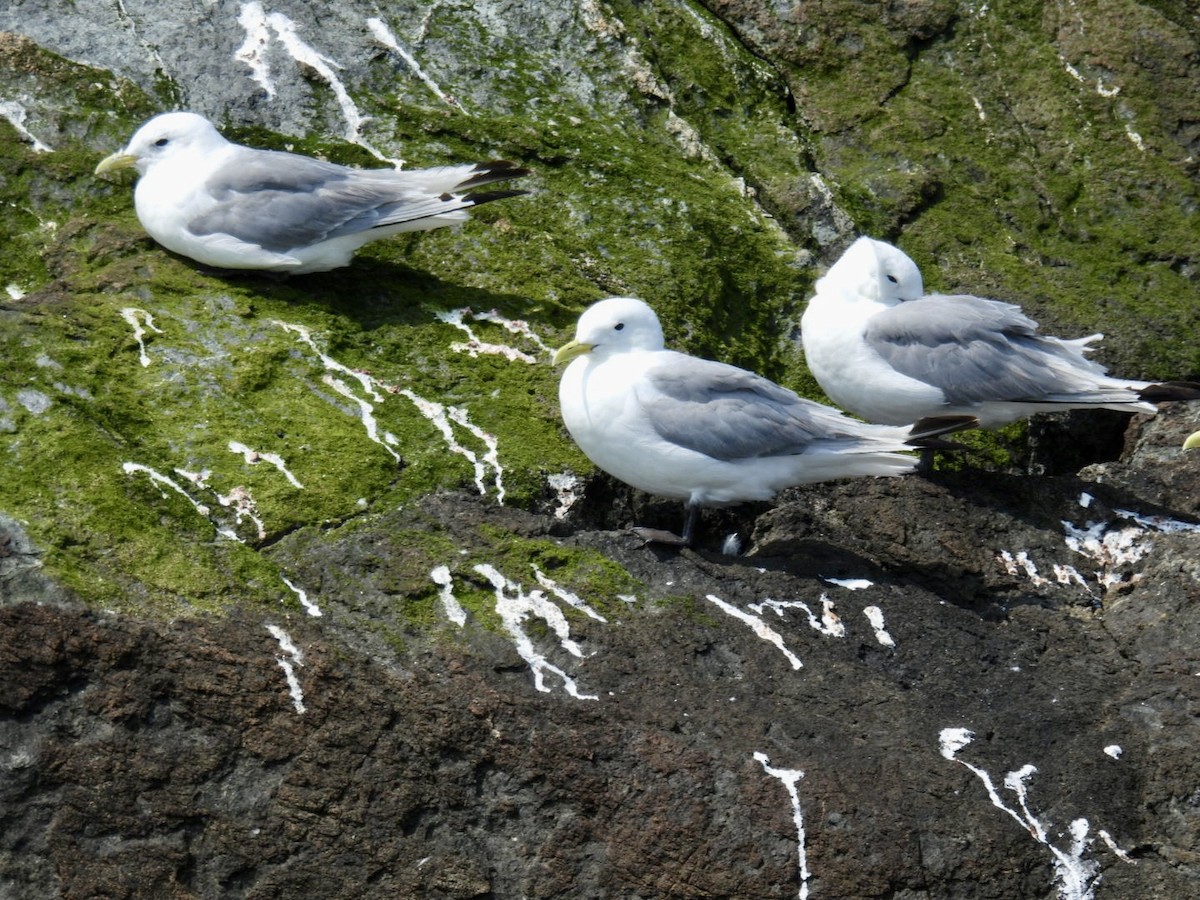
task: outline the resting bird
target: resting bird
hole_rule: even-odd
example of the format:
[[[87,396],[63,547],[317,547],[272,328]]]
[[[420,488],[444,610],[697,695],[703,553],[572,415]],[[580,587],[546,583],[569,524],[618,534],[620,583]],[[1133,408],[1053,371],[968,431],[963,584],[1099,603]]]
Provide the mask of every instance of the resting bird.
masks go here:
[[[895,246],[861,236],[818,282],[800,323],[807,364],[824,391],[836,404],[871,422],[899,424],[930,416],[965,414],[977,416],[983,428],[997,427],[1038,412],[1097,407],[1133,412],[1156,412],[1156,401],[1200,398],[1200,384],[1185,382],[1154,383],[1108,376],[1104,367],[1086,357],[1101,334],[1070,340],[1038,334],[1038,325],[1014,305],[967,295],[925,295],[917,264]]]
[[[505,160],[406,171],[357,169],[290,153],[249,148],[227,141],[204,117],[188,112],[171,112],[152,118],[134,134],[127,147],[98,163],[96,174],[134,166],[140,175],[135,192],[135,209],[144,228],[161,246],[208,266],[236,270],[262,270],[295,274],[325,271],[347,265],[355,252],[366,243],[403,232],[426,230],[465,222],[468,208],[525,191],[462,192],[529,173]]]
[[[660,320],[645,302],[631,298],[610,298],[592,305],[579,319],[574,340],[557,350],[554,363],[571,362],[561,377],[559,395],[564,424],[583,452],[601,469],[642,491],[685,501],[688,516],[681,536],[649,529],[634,529],[648,540],[691,545],[700,508],[769,499],[786,486],[856,476],[899,475],[915,470],[919,459],[901,451],[937,444],[936,436],[979,424],[973,416],[958,416],[927,420],[910,428],[865,424],[846,417],[840,411],[806,399],[750,371],[665,349]]]

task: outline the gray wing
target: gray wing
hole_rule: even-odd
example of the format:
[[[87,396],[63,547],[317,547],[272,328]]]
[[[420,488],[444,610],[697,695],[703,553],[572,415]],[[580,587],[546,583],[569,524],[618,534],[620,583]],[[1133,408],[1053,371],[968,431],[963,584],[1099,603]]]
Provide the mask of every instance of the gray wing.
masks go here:
[[[1047,395],[1079,390],[1081,374],[1103,374],[1104,368],[1084,357],[1078,343],[1037,334],[1037,323],[1025,316],[1018,306],[966,295],[930,295],[919,300],[904,302],[872,317],[863,333],[867,344],[898,372],[941,389],[950,404],[967,404],[990,400],[1036,400]]]
[[[436,216],[475,204],[470,198],[415,189],[388,170],[358,170],[294,154],[243,148],[236,165],[226,165],[211,176],[205,186],[218,205],[189,222],[188,229],[197,235],[224,233],[274,252],[283,252],[374,227]]]
[[[858,437],[853,430],[861,425],[835,411],[808,400],[756,374],[725,364],[672,353],[671,360],[648,371],[646,388],[638,390],[638,398],[655,432],[670,442],[724,461],[801,453],[820,440],[842,437]]]

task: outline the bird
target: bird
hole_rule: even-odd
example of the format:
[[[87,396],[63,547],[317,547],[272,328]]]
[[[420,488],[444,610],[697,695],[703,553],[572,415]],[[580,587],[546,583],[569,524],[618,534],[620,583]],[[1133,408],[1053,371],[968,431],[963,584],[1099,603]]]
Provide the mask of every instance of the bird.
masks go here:
[[[1186,438],[1182,448],[1185,450],[1200,449],[1200,430],[1191,434]]]
[[[872,423],[899,424],[934,415],[975,414],[983,428],[995,428],[1039,412],[1093,407],[1154,414],[1157,401],[1200,398],[1200,384],[1183,381],[1155,383],[1109,376],[1105,367],[1087,357],[1103,334],[1067,339],[1040,334],[1038,324],[1014,304],[968,295],[925,294],[921,273],[911,258],[891,244],[865,236],[858,238],[818,282],[801,319],[801,338],[807,365],[824,392],[837,405]]]
[[[685,502],[686,516],[681,535],[645,527],[633,529],[647,541],[692,546],[700,508],[771,499],[786,486],[850,477],[900,475],[914,470],[919,459],[902,451],[933,444],[940,435],[979,424],[972,415],[925,420],[909,428],[862,423],[829,406],[809,400],[749,370],[667,349],[660,321],[648,303],[632,297],[610,297],[588,307],[579,318],[573,339],[554,353],[554,364],[568,363],[560,378],[559,399],[563,423],[578,446],[598,468],[641,491]]]
[[[366,243],[403,232],[427,230],[464,223],[472,206],[525,193],[517,189],[470,193],[481,186],[529,174],[529,170],[503,160],[400,171],[393,169],[358,169],[288,152],[249,148],[226,140],[209,120],[191,111],[158,114],[140,127],[123,149],[103,159],[96,167],[96,175],[131,167],[139,173],[134,199],[137,216],[148,234],[165,248],[211,268],[300,274],[326,271],[348,265],[355,252]]]

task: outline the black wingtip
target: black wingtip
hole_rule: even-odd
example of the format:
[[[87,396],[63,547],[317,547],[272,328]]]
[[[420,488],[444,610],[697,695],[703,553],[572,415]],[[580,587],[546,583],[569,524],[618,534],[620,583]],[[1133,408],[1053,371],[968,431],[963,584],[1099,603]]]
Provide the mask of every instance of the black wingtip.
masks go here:
[[[523,190],[497,190],[499,191],[477,192],[466,195],[462,200],[469,201],[472,206],[475,206],[494,201],[527,194],[530,192]]]
[[[480,163],[475,166],[470,177],[458,185],[454,190],[465,190],[501,181],[525,176],[531,174],[531,170],[507,160],[499,159]]]
[[[1200,382],[1186,381],[1170,381],[1150,385],[1138,392],[1139,399],[1153,403],[1183,400],[1195,400],[1200,399]]]
[[[940,436],[979,427],[980,423],[977,417],[968,415],[926,416],[910,427],[908,445],[924,449],[961,449],[960,445],[939,440]]]

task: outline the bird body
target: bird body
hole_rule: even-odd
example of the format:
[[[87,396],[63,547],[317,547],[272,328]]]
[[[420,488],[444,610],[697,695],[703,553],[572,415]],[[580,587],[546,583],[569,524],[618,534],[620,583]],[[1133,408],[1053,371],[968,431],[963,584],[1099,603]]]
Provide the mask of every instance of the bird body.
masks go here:
[[[134,166],[140,175],[135,191],[135,210],[144,228],[161,246],[206,265],[218,268],[302,273],[326,271],[349,264],[354,253],[368,242],[403,232],[461,224],[471,206],[521,193],[517,191],[462,193],[480,186],[528,173],[505,160],[406,171],[357,169],[291,153],[250,148],[229,142],[202,116],[178,111],[157,116],[138,129],[126,148],[100,162],[96,173]]]
[[[969,417],[921,425],[921,429],[863,424],[744,369],[664,349],[662,329],[652,309],[635,298],[611,298],[591,306],[580,318],[574,340],[556,352],[555,362],[571,361],[561,377],[559,395],[564,423],[579,447],[598,467],[642,491],[684,501],[689,509],[689,533],[696,508],[770,499],[787,486],[846,477],[903,474],[914,470],[919,459],[903,452],[934,436],[977,423]]]
[[[983,427],[996,427],[1037,412],[1095,407],[1135,412],[1156,412],[1153,400],[1200,397],[1200,386],[1177,383],[1162,384],[1110,376],[1102,365],[1086,357],[1102,334],[1067,340],[1038,333],[1038,325],[1013,304],[967,295],[925,295],[919,270],[907,255],[889,244],[864,237],[858,239],[819,282],[800,323],[807,365],[830,398],[849,411],[871,422],[898,424],[929,416],[963,414],[976,415]]]

